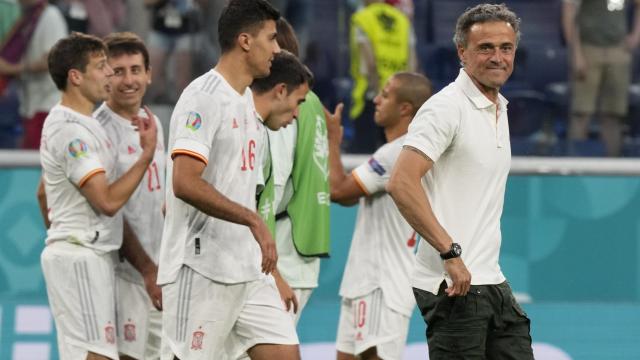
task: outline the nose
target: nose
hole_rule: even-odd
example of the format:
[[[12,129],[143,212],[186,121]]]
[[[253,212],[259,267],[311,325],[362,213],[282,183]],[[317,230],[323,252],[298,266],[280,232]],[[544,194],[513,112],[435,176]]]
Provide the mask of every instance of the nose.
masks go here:
[[[494,50],[490,58],[491,61],[495,63],[501,63],[503,59],[504,55],[502,53],[499,48],[494,48]]]
[[[107,64],[105,64],[104,69],[106,76],[109,77],[113,76],[114,74],[113,68]]]
[[[374,97],[373,101],[375,105],[378,105],[380,101],[380,96],[381,98],[380,94],[378,94]]]
[[[281,49],[277,41],[274,41],[275,44],[273,52],[274,54],[282,52],[281,51]]]
[[[132,76],[130,72],[129,71],[125,71],[125,73],[122,79],[123,83],[126,84],[131,84],[132,82]]]

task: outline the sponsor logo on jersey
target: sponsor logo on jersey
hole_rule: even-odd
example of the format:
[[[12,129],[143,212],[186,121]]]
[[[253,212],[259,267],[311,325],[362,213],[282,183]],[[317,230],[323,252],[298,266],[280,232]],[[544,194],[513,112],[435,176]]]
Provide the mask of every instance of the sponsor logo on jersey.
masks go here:
[[[136,148],[134,146],[128,145],[127,150],[128,154],[132,154],[136,152]]]
[[[411,236],[408,240],[407,242],[407,246],[411,248],[415,246],[417,242],[416,237],[416,231],[413,231],[412,235]]]
[[[385,174],[386,172],[385,168],[374,158],[373,157],[369,159],[368,163],[371,170],[381,176]]]
[[[74,158],[80,158],[84,156],[88,153],[88,145],[80,139],[74,139],[69,143],[68,148],[69,154]]]
[[[315,164],[320,170],[324,176],[325,181],[328,176],[328,158],[329,152],[328,148],[327,131],[323,125],[325,121],[325,119],[318,115],[316,117],[314,145],[313,158]]]
[[[193,335],[191,347],[192,350],[202,350],[203,340],[204,335],[205,335],[203,331],[201,331],[201,327],[199,327],[199,329],[194,332],[193,331]]]
[[[238,124],[236,118],[233,118],[233,123],[232,128],[238,128]]]
[[[196,131],[201,127],[202,121],[201,116],[198,112],[191,111],[189,114],[187,118],[186,125],[187,128],[195,132]]]
[[[105,338],[106,342],[110,344],[114,344],[115,342],[115,330],[113,325],[109,322],[105,328],[104,327],[105,334]]]
[[[124,337],[125,341],[130,342],[134,342],[136,339],[136,327],[134,323],[131,323],[131,319],[128,319],[129,322],[124,325]]]

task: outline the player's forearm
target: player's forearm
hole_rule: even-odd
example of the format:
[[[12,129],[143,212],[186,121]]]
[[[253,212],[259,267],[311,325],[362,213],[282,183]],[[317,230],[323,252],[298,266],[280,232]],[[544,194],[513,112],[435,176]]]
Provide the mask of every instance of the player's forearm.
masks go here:
[[[329,174],[329,178],[331,194],[331,200],[336,202],[340,192],[339,190],[342,184],[344,184],[348,176],[345,171],[342,162],[341,158],[341,154],[340,143],[332,139],[329,139],[329,165],[330,169]]]
[[[565,2],[563,3],[562,22],[562,28],[564,37],[567,44],[573,51],[580,50],[580,44],[579,33],[577,25],[575,21],[577,10],[576,4]]]
[[[144,155],[144,153],[134,164],[130,169],[108,187],[108,200],[110,204],[109,208],[111,209],[108,213],[114,213],[123,207],[138,186],[147,170],[152,158]]]
[[[125,217],[123,224],[123,242],[120,251],[123,256],[141,275],[146,276],[155,273],[157,270],[157,266],[148,255],[142,246],[139,240],[131,228]]]
[[[41,177],[37,190],[37,198],[40,212],[44,222],[46,229],[49,229],[51,225],[50,221],[48,218],[48,207],[44,185],[43,179]]]
[[[387,187],[387,190],[393,199],[400,212],[407,221],[427,242],[439,252],[444,252],[448,250],[453,241],[438,221],[434,214],[427,196],[422,187],[420,179],[409,179],[405,177],[394,174],[391,179]]]

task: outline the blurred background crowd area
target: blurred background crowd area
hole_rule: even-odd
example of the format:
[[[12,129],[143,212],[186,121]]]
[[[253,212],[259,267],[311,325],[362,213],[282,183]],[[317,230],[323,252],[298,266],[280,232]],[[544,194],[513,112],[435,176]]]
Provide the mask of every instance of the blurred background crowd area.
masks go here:
[[[509,0],[504,2],[521,18],[522,36],[516,53],[515,71],[501,92],[509,101],[508,109],[513,155],[556,156],[640,156],[640,57],[634,56],[640,36],[640,27],[635,23],[637,6],[632,0]],[[32,134],[37,134],[49,106],[43,85],[24,85],[38,80],[36,74],[40,70],[40,81],[46,81],[48,73],[37,66],[38,56],[30,53],[38,43],[39,25],[51,37],[71,31],[81,31],[103,37],[113,31],[132,31],[144,38],[150,50],[153,79],[145,101],[163,117],[168,117],[182,89],[194,78],[211,68],[220,52],[217,42],[217,20],[226,0],[0,0],[0,148],[38,148],[38,141],[25,141]],[[456,78],[460,65],[452,39],[457,17],[468,7],[479,1],[454,0],[270,0],[294,27],[301,43],[301,57],[315,75],[314,90],[329,110],[341,101],[346,104],[343,116],[345,150],[352,153],[368,153],[377,147],[379,141],[368,141],[379,136],[370,118],[366,125],[362,116],[372,117],[372,113],[352,108],[359,102],[353,95],[359,71],[366,78],[366,66],[356,64],[358,36],[371,36],[370,29],[359,29],[353,15],[374,3],[384,3],[399,10],[407,19],[411,33],[409,44],[417,60],[406,69],[420,71],[431,79],[437,91]],[[603,11],[602,18],[614,12],[623,22],[625,36],[637,34],[636,39],[625,38],[625,48],[630,54],[629,77],[617,82],[629,97],[624,112],[615,114],[621,139],[607,140],[602,130],[608,115],[603,113],[596,98],[593,114],[582,114],[589,118],[585,135],[571,135],[572,100],[574,56],[567,38],[567,4],[581,4],[583,8],[590,3],[600,3],[591,11]],[[382,78],[373,85],[366,85],[365,102],[370,101],[384,83]],[[393,17],[378,16],[380,30],[393,25]],[[377,40],[369,39],[369,46],[375,49]],[[609,59],[619,56],[612,52],[603,56]],[[600,88],[605,95],[609,90],[603,84]],[[605,67],[600,76],[608,76]],[[45,26],[37,23],[51,21]],[[57,93],[54,86],[49,92]]]

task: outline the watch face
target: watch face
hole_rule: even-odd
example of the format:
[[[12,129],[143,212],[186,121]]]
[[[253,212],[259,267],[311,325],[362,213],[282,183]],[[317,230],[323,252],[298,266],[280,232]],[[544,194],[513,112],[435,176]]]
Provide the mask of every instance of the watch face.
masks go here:
[[[455,255],[456,256],[460,256],[462,251],[460,244],[454,243],[453,242],[451,250]]]

